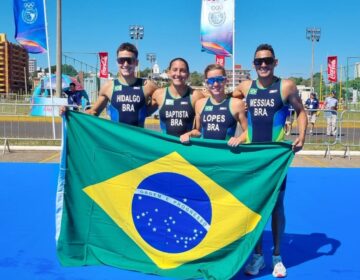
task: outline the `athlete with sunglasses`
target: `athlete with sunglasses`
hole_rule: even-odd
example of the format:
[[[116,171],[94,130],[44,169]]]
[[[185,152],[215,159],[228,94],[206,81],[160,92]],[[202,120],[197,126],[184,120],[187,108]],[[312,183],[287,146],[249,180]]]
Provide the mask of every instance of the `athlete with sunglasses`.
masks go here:
[[[255,68],[258,78],[253,81],[243,81],[236,87],[232,95],[239,98],[246,98],[248,123],[249,127],[247,138],[247,142],[276,142],[284,140],[284,127],[288,110],[288,105],[291,104],[297,115],[297,120],[299,135],[293,142],[293,151],[296,152],[302,149],[305,139],[305,133],[307,125],[307,117],[295,84],[293,81],[279,78],[274,75],[274,70],[278,63],[272,46],[267,44],[261,44],[256,49],[253,62],[253,67]],[[287,273],[280,255],[280,241],[285,228],[285,217],[283,204],[286,182],[286,177],[280,189],[280,193],[272,214],[272,231],[274,244],[273,255],[273,276],[277,278],[285,277]],[[262,247],[262,236],[255,247],[255,251],[251,260],[245,268],[245,273],[251,275],[257,275],[265,266]]]
[[[109,109],[111,120],[118,122],[136,126],[144,127],[144,124],[147,113],[148,105],[150,105],[152,93],[158,88],[152,81],[139,78],[136,77],[136,67],[138,64],[138,49],[132,44],[128,43],[124,43],[119,46],[116,53],[117,55],[117,61],[119,69],[119,75],[117,79],[107,81],[100,90],[98,99],[92,108],[86,111],[88,114],[99,115],[110,101]]]
[[[229,97],[225,94],[225,88],[227,79],[225,69],[220,65],[216,64],[212,64],[207,66],[204,72],[207,88],[210,93],[210,97],[206,97],[201,99],[196,102],[195,107],[196,116],[195,117],[195,129],[187,133],[183,134],[180,138],[181,142],[185,143],[189,142],[190,137],[200,137],[208,139],[228,140],[228,145],[234,147],[245,141],[246,137],[247,123],[245,113],[245,103],[240,99]],[[235,138],[235,133],[238,121],[240,123],[243,130],[242,134]]]
[[[163,133],[175,136],[179,136],[193,129],[195,113],[195,102],[204,96],[203,91],[201,90],[195,90],[186,84],[190,74],[188,63],[185,59],[179,57],[171,60],[167,71],[167,75],[170,80],[170,86],[157,89],[152,96],[152,106],[159,109],[160,127]]]

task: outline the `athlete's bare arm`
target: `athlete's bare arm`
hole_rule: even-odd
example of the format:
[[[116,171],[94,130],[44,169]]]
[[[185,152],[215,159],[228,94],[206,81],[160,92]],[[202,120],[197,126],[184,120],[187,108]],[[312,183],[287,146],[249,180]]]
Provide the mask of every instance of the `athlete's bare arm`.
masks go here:
[[[232,94],[231,93],[232,97],[233,97],[241,99],[245,98],[251,86],[252,82],[251,80],[246,80],[244,81],[243,81],[236,87],[235,88]]]
[[[308,120],[300,97],[296,86],[294,82],[290,80],[282,80],[282,91],[284,95],[285,100],[290,104],[291,104],[295,111],[297,115],[297,120],[299,135],[293,142],[293,151],[296,152],[301,150],[305,142],[306,129]]]
[[[111,98],[113,90],[113,84],[114,84],[112,80],[109,80],[101,87],[99,92],[99,96],[97,100],[94,105],[90,109],[86,110],[86,113],[93,115],[99,116],[104,109]]]
[[[153,93],[151,97],[151,102],[148,107],[147,110],[147,115],[149,116],[162,106],[164,98],[165,98],[165,88],[157,88]]]
[[[154,102],[153,100],[153,96],[156,91],[160,89],[158,87],[153,81],[149,80],[145,80],[144,83],[144,94],[146,99],[147,109],[147,116],[149,116],[155,112],[158,108],[158,103]]]
[[[242,129],[242,133],[237,137],[231,137],[228,142],[229,147],[230,146],[235,147],[242,143],[246,142],[247,132],[247,121],[245,107],[245,103],[242,99],[232,98],[231,103],[231,107],[233,114],[234,118],[239,122]]]
[[[193,89],[192,98],[192,102],[194,108],[195,106],[195,105],[198,100],[207,96],[206,93],[206,91],[198,89],[194,90]]]
[[[207,101],[207,98],[200,98],[195,104],[195,125],[194,129],[180,136],[180,141],[183,143],[189,143],[190,139],[190,137],[200,137],[201,135],[200,128],[201,130],[201,121],[200,117],[201,111],[204,106],[206,101]]]

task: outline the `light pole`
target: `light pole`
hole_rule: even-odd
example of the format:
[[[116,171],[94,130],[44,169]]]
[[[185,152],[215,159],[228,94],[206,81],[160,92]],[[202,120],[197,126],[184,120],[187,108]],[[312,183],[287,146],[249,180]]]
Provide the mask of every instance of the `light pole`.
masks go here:
[[[348,95],[349,91],[348,87],[349,81],[349,59],[355,59],[353,58],[359,59],[360,57],[350,56],[352,57],[347,57],[346,64],[346,83],[345,100],[345,104],[347,107],[348,101]],[[354,78],[355,80],[355,77]]]
[[[153,79],[153,73],[154,75],[153,71],[154,63],[156,60],[156,54],[154,53],[147,53],[146,58],[149,62],[150,60],[151,66],[151,79]]]
[[[135,45],[138,50],[137,44],[137,40],[142,39],[143,39],[144,35],[144,27],[141,25],[130,25],[129,28],[129,35],[132,40],[135,40]],[[138,63],[138,75],[139,77],[140,70],[140,66]]]
[[[307,39],[312,41],[312,59],[311,76],[311,87],[313,87],[313,83],[314,65],[314,45],[315,41],[318,42],[319,42],[321,33],[321,29],[319,28],[307,28],[306,31],[306,37]]]

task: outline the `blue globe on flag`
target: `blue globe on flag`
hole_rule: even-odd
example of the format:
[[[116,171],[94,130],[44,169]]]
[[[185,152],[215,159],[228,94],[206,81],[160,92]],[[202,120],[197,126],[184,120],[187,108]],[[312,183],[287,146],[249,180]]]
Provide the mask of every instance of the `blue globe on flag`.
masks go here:
[[[210,200],[208,196],[201,186],[191,179],[181,174],[166,172],[154,174],[146,178],[139,184],[132,201],[132,217],[137,231],[148,244],[161,251],[171,253],[179,253],[187,251],[197,246],[205,237],[210,227],[211,222],[212,210]]]

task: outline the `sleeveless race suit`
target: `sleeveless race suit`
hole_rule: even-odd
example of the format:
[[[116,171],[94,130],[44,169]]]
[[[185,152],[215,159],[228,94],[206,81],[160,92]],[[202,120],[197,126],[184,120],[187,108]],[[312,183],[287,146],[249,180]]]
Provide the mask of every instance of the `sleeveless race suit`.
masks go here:
[[[281,79],[278,78],[272,85],[267,88],[263,88],[259,87],[256,80],[252,82],[251,88],[249,90],[246,97],[246,101],[248,109],[248,129],[247,142],[278,142],[284,140],[284,127],[288,110],[288,106],[283,101],[281,89]]]
[[[190,96],[191,89],[189,88],[185,95],[177,98],[171,95],[169,88],[166,88],[165,98],[161,107],[159,110],[160,126],[162,132],[168,134],[168,135],[179,136],[191,130],[192,131],[195,114],[195,112],[191,102],[191,94]]]
[[[248,110],[247,117],[248,115],[248,129],[247,142],[276,142],[283,141],[285,133],[284,131],[284,127],[288,113],[288,107],[283,100],[281,88],[281,79],[277,78],[275,82],[267,88],[263,88],[259,87],[256,80],[252,82],[251,88],[250,88],[246,97],[246,101]],[[281,191],[284,191],[286,187],[286,176],[280,188]]]
[[[144,124],[146,116],[146,102],[144,93],[143,88],[143,79],[137,79],[134,84],[130,85],[131,86],[122,84],[117,78],[114,83],[113,91],[109,108],[109,113],[111,120],[118,122],[127,124],[135,126],[144,127]]]
[[[200,115],[201,129],[202,138],[209,139],[215,139],[224,140],[234,136],[237,124],[236,120],[233,116],[231,112],[231,98],[227,98],[223,100],[220,104],[213,104],[211,98],[208,98],[204,106]]]

